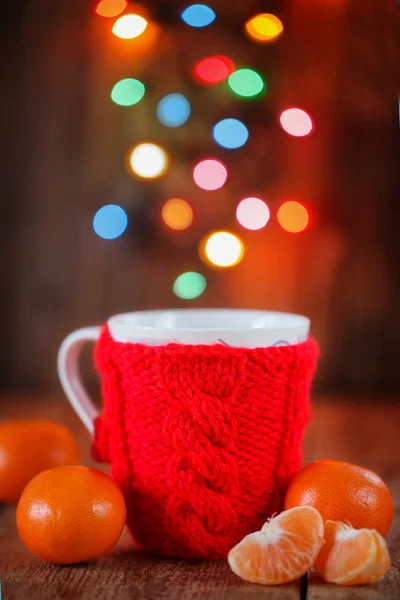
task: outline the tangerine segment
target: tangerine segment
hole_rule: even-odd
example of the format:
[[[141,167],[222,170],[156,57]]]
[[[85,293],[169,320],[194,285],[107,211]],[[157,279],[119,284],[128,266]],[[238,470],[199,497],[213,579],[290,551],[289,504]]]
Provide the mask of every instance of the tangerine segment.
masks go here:
[[[340,522],[326,521],[324,534],[325,542],[315,562],[315,567],[324,579],[329,582],[344,585],[351,585],[377,582],[384,577],[390,565],[390,559],[385,540],[377,531],[366,529],[358,530],[349,525]]]
[[[228,562],[233,572],[244,580],[265,585],[274,585],[286,583],[297,579],[306,573],[313,565],[323,543],[323,521],[319,513],[311,507],[304,506],[295,508],[282,512],[279,516],[271,518],[259,531],[248,535],[228,553]]]
[[[375,561],[372,567],[368,569],[364,569],[363,572],[359,574],[354,578],[346,582],[346,585],[365,584],[377,582],[385,576],[390,566],[390,559],[388,549],[384,538],[375,530],[370,530],[371,533],[374,539],[376,547],[376,552]]]
[[[381,534],[375,530],[372,530],[372,533],[375,539],[377,546],[377,566],[376,571],[379,576],[378,580],[383,578],[386,574],[390,567],[391,563],[389,552],[387,544],[385,540]]]

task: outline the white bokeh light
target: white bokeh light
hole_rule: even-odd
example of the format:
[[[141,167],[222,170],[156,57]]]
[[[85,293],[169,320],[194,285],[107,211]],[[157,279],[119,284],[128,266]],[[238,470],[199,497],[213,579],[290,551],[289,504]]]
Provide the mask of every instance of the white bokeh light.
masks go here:
[[[244,249],[243,243],[237,235],[224,231],[220,231],[210,235],[205,245],[205,253],[209,261],[213,264],[220,267],[230,267],[239,263],[243,257]]]
[[[285,132],[294,137],[303,137],[309,135],[313,131],[314,127],[313,121],[310,115],[302,109],[296,108],[290,108],[283,111],[280,116],[280,124]]]
[[[270,218],[270,212],[268,207],[262,199],[254,197],[249,197],[242,200],[238,205],[236,215],[238,222],[245,228],[249,230],[258,230],[264,227],[268,222]]]
[[[130,165],[134,173],[139,176],[147,179],[156,178],[162,175],[166,170],[168,166],[168,157],[165,151],[158,145],[151,143],[141,143],[134,148],[131,153],[129,159]]]
[[[140,36],[146,29],[148,24],[146,20],[142,16],[135,14],[128,14],[119,18],[114,24],[112,31],[116,36],[122,39],[133,39]]]

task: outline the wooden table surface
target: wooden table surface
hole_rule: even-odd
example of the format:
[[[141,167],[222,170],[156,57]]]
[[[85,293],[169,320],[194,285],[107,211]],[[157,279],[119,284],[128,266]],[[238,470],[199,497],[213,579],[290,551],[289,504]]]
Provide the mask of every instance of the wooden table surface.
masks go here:
[[[134,551],[126,531],[112,552],[94,562],[70,567],[50,565],[34,557],[25,549],[16,532],[15,521],[15,506],[0,507],[0,572],[3,600],[54,600],[58,599],[105,600],[119,599],[156,600],[300,600],[390,600],[400,600],[400,401],[387,401],[383,398],[358,399],[331,397],[314,403],[314,419],[307,432],[304,451],[306,463],[322,457],[346,460],[373,469],[389,484],[395,497],[396,517],[388,538],[393,566],[383,581],[371,586],[341,587],[324,583],[313,572],[308,579],[281,586],[269,588],[243,582],[232,573],[225,561],[181,561],[148,556]],[[89,456],[89,437],[66,401],[62,399],[25,398],[17,397],[0,397],[0,418],[41,416],[62,421],[75,432],[85,457],[85,464],[94,465]]]

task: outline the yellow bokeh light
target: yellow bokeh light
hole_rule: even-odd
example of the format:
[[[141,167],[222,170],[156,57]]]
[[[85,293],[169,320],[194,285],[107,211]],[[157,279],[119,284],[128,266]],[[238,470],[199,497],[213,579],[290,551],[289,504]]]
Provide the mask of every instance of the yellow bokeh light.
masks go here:
[[[129,155],[129,163],[133,172],[140,177],[146,179],[151,179],[156,178],[164,174],[168,167],[168,154],[157,144],[145,142],[147,143],[140,143],[132,149]]]
[[[306,230],[310,222],[310,216],[306,206],[299,202],[295,201],[285,201],[280,207],[277,214],[278,221],[282,228],[288,232],[293,233],[298,233]]]
[[[135,14],[128,14],[119,18],[114,24],[112,31],[117,37],[124,39],[132,39],[140,36],[145,30],[148,24],[145,18],[139,15]]]
[[[244,254],[244,245],[241,239],[236,235],[227,231],[217,231],[207,236],[200,245],[200,249],[202,245],[205,250],[200,254],[204,253],[206,259],[213,265],[224,268],[236,266],[242,259]]]
[[[283,31],[283,25],[279,18],[269,13],[261,13],[250,18],[245,25],[245,29],[248,36],[259,42],[266,43],[276,40],[280,36]]]
[[[162,219],[167,226],[174,230],[181,231],[186,229],[193,223],[193,209],[187,201],[179,198],[173,198],[166,201],[163,206],[161,212]]]

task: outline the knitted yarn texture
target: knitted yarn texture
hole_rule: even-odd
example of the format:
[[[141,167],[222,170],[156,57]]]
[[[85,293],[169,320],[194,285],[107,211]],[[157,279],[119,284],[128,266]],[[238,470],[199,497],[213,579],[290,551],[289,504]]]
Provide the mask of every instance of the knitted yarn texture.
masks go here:
[[[210,346],[173,344],[158,346],[114,342],[106,326],[96,346],[95,360],[102,379],[103,411],[96,421],[93,454],[97,460],[110,463],[112,475],[124,495],[127,506],[127,524],[137,544],[144,549],[167,556],[210,559],[225,558],[229,550],[248,533],[258,530],[274,512],[281,510],[287,485],[301,466],[301,445],[305,427],[310,417],[309,389],[316,366],[318,347],[312,339],[298,345],[254,349],[232,348],[221,345]]]

